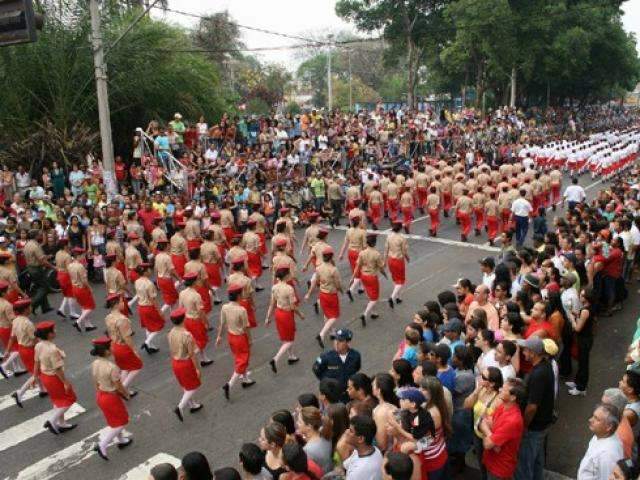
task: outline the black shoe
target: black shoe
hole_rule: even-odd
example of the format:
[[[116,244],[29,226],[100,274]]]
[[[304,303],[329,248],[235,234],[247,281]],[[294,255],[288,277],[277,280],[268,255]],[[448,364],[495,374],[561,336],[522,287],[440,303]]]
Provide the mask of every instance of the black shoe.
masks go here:
[[[320,312],[319,311],[319,303],[316,301],[313,306],[314,306],[314,310],[317,316]]]
[[[67,317],[61,310],[57,310],[57,315],[61,317],[66,320],[67,318]]]
[[[256,381],[252,380],[248,380],[250,381],[245,381],[241,383],[242,388],[245,389],[250,387],[256,384]]]
[[[298,362],[299,362],[300,359],[296,357],[297,358],[288,358],[287,363],[290,365],[292,365]]]
[[[76,321],[72,323],[72,326],[80,333],[82,333],[81,327],[78,325],[77,321]]]
[[[255,288],[256,292],[259,292],[264,290],[264,287],[257,287]]]
[[[228,383],[227,383],[222,386],[223,391],[224,395],[227,401],[228,400],[230,399],[229,393],[230,387]]]
[[[58,429],[60,433],[64,433],[71,430],[75,429],[77,426],[77,424],[71,424],[68,426],[62,426],[58,427]]]
[[[444,211],[443,214],[443,216],[448,218],[449,217],[449,213],[448,211]]]
[[[392,298],[389,298],[388,301],[390,308],[394,309],[394,302]]]
[[[95,330],[98,328],[95,326],[88,326],[90,327],[86,327],[85,330],[86,332],[90,332]]]
[[[0,366],[0,375],[6,379],[10,377],[9,376],[6,372],[2,366]]]
[[[38,397],[40,398],[44,398],[48,396],[49,396],[48,392],[44,391],[41,391],[38,393]]]
[[[318,333],[315,338],[320,347],[320,348],[324,350],[325,346],[323,341],[320,335]]]
[[[219,305],[223,302],[219,300],[214,300],[214,305]]]
[[[364,289],[360,288],[358,290],[358,294],[362,295],[364,293]]]
[[[277,369],[275,361],[275,359],[271,359],[269,362],[270,367],[274,374],[278,374]]]
[[[201,361],[200,364],[201,367],[205,367],[210,365],[214,363],[214,360],[210,360],[212,359],[209,360]]]
[[[99,456],[101,458],[106,461],[109,461],[109,458],[104,454],[102,452],[97,444],[93,447],[93,449]]]
[[[13,374],[14,377],[19,377],[24,375],[28,373],[30,373],[26,370],[21,370],[19,371],[14,371]]]
[[[396,298],[396,304],[400,304],[402,303],[402,299],[398,298]]]
[[[346,293],[349,298],[351,302],[355,302],[354,301],[353,295],[350,290],[346,290],[348,291]]]
[[[43,424],[43,428],[48,429],[52,434],[57,435],[58,435],[59,432],[58,431],[53,425],[50,421],[46,421],[44,425]]]
[[[405,225],[404,230],[406,234],[410,234],[410,231],[408,226],[406,226]]]
[[[366,318],[364,314],[363,313],[360,317],[361,323],[363,328],[366,327]]]
[[[182,422],[184,421],[182,412],[178,406],[176,406],[173,411],[180,421]]]
[[[17,406],[21,408],[24,408],[21,400],[19,399],[18,394],[19,393],[15,392],[11,394],[11,396],[14,400]]]
[[[70,315],[70,318],[74,320],[78,320],[80,317],[80,315],[77,315],[74,314]]]
[[[552,210],[555,211],[556,211],[556,207],[555,203],[552,207]]]
[[[128,438],[125,442],[119,443],[117,443],[117,447],[121,450],[124,449],[129,446],[133,443],[133,438]]]
[[[311,285],[311,281],[309,280],[307,280],[307,289],[310,289]]]
[[[467,242],[468,240],[467,241],[467,236],[465,235],[461,235],[461,241],[463,242]]]
[[[481,233],[480,229],[475,229],[475,236],[480,236],[481,234]]]
[[[190,413],[195,413],[199,411],[203,408],[203,404],[198,404],[194,407],[191,407],[190,409]]]
[[[437,237],[437,232],[435,231],[433,231],[431,235],[433,237]]]
[[[135,397],[140,393],[137,391],[132,390],[132,391],[127,392],[129,393],[129,400]]]
[[[376,319],[379,318],[379,315],[374,313],[371,313],[371,317],[372,319]]]
[[[490,239],[488,242],[490,246],[494,246],[494,240]]]
[[[45,309],[43,307],[42,312],[42,314],[46,314],[54,309],[50,307],[49,307]]]

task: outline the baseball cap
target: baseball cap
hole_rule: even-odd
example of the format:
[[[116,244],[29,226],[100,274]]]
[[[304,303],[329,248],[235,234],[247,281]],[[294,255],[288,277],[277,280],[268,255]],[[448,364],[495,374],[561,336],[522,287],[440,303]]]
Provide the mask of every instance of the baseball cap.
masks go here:
[[[543,353],[544,349],[544,343],[538,336],[533,336],[525,340],[523,339],[517,340],[517,345],[523,348],[525,348],[537,354]]]
[[[558,353],[559,349],[555,341],[549,338],[547,338],[542,341],[545,353],[546,353],[551,356],[555,356]]]
[[[405,399],[417,404],[420,405],[426,401],[424,394],[417,388],[411,387],[408,388],[400,389],[397,394],[399,399]]]
[[[329,337],[333,340],[346,341],[348,342],[352,340],[353,336],[353,334],[351,330],[347,329],[339,329],[333,334]]]

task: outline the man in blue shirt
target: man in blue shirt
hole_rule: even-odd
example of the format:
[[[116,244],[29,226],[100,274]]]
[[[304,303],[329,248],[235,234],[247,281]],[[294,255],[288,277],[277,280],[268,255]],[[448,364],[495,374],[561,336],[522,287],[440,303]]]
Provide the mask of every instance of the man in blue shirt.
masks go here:
[[[464,328],[463,324],[460,320],[456,318],[451,318],[448,323],[444,325],[443,332],[444,336],[448,341],[442,343],[447,343],[450,349],[451,354],[451,358],[452,358],[456,347],[459,345],[464,345],[464,343],[460,337]]]
[[[346,393],[347,383],[349,378],[360,370],[361,366],[361,357],[359,352],[349,346],[353,336],[351,331],[347,329],[339,329],[331,337],[334,341],[334,349],[326,352],[317,358],[312,368],[314,374],[320,381],[324,378],[333,378],[339,381],[341,386],[343,397]]]

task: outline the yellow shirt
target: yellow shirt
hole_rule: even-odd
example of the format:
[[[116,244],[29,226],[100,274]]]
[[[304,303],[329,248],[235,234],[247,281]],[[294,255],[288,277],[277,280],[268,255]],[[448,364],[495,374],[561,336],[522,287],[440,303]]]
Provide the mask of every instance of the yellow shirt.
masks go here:
[[[153,202],[152,204],[152,208],[162,215],[164,216],[166,213],[166,205],[162,202],[158,202],[160,203]]]

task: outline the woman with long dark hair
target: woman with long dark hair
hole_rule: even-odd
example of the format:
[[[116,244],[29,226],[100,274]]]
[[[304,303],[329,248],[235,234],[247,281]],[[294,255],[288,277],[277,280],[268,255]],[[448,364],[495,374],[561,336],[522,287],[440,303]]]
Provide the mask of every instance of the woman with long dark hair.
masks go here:
[[[573,382],[565,382],[569,389],[568,393],[573,396],[585,396],[589,378],[589,370],[590,352],[593,345],[594,333],[594,328],[596,319],[595,312],[595,301],[592,288],[587,287],[580,292],[580,299],[582,306],[577,318],[571,318],[570,322],[574,332],[576,333],[576,338],[578,349],[578,365],[576,374]]]
[[[378,400],[378,404],[373,411],[373,418],[376,424],[377,429],[376,434],[376,443],[378,447],[382,452],[386,451],[389,444],[389,438],[387,431],[388,420],[398,408],[399,404],[395,391],[396,384],[394,379],[389,373],[378,373],[374,378],[372,384],[372,390],[374,397]]]

